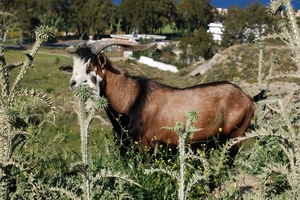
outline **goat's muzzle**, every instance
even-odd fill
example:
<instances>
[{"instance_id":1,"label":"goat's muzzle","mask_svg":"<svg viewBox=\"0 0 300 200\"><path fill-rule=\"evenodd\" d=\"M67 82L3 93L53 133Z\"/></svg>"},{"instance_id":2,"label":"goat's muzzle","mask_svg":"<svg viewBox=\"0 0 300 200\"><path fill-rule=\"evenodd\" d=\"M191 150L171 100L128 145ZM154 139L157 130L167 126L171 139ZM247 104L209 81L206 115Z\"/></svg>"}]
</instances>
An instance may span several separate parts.
<instances>
[{"instance_id":1,"label":"goat's muzzle","mask_svg":"<svg viewBox=\"0 0 300 200\"><path fill-rule=\"evenodd\" d=\"M70 91L71 90L72 90L76 88L76 81L75 80L71 80L69 84Z\"/></svg>"}]
</instances>

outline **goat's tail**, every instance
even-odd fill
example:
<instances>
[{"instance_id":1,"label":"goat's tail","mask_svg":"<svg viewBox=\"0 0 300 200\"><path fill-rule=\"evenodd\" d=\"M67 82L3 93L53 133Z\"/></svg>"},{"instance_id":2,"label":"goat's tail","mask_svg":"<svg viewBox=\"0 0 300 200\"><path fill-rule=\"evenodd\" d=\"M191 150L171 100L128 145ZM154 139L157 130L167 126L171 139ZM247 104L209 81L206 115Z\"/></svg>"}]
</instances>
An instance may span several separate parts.
<instances>
[{"instance_id":1,"label":"goat's tail","mask_svg":"<svg viewBox=\"0 0 300 200\"><path fill-rule=\"evenodd\" d=\"M259 94L258 94L253 97L253 101L256 102L263 100L267 98L267 91L265 90L261 90Z\"/></svg>"}]
</instances>

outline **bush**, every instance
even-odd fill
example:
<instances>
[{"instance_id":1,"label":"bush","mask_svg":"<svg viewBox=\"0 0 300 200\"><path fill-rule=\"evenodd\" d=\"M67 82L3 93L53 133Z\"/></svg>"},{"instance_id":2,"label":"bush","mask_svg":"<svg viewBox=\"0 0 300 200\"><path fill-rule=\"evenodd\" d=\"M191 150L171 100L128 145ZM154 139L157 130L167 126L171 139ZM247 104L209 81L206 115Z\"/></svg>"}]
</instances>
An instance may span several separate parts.
<instances>
[{"instance_id":1,"label":"bush","mask_svg":"<svg viewBox=\"0 0 300 200\"><path fill-rule=\"evenodd\" d=\"M197 33L197 34L193 36L187 35L181 39L180 45L179 49L183 52L180 54L180 62L184 63L186 65L192 64L194 62L199 61L202 59L209 59L214 55L215 51L216 44L213 39L212 35L206 31L202 26Z\"/></svg>"}]
</instances>

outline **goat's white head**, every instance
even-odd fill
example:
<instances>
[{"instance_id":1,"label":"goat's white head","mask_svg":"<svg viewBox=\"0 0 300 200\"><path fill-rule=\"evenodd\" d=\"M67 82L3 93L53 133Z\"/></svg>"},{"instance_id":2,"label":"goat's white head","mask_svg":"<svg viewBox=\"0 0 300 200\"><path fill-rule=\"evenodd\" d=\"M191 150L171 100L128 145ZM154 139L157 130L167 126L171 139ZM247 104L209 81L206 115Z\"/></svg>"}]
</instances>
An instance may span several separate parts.
<instances>
[{"instance_id":1,"label":"goat's white head","mask_svg":"<svg viewBox=\"0 0 300 200\"><path fill-rule=\"evenodd\" d=\"M62 67L58 68L63 72L68 74L72 74L72 76L69 83L69 88L72 90L78 88L79 86L86 85L92 88L98 95L100 91L100 83L102 82L104 74L104 71L97 68L100 67L98 61L100 61L98 56L94 55L90 53L85 58L85 55L80 53L81 54L76 54L81 51L77 51L72 57L73 57L73 66ZM98 70L102 71L102 73L97 73ZM83 49L83 51L87 51L88 53L87 49Z\"/></svg>"},{"instance_id":2,"label":"goat's white head","mask_svg":"<svg viewBox=\"0 0 300 200\"><path fill-rule=\"evenodd\" d=\"M124 41L116 40L107 40L103 41L95 42L84 48L80 48L76 49L72 48L67 49L67 52L73 56L73 67L59 67L60 71L68 74L72 74L72 78L71 78L69 86L71 90L75 89L82 85L87 85L94 89L99 95L100 89L100 85L103 80L104 76L104 68L106 61L106 57L100 53L103 49L109 46L115 45L119 45L130 48L128 49L139 51L148 49L154 46L156 43L146 44L142 44L144 45Z\"/></svg>"}]
</instances>

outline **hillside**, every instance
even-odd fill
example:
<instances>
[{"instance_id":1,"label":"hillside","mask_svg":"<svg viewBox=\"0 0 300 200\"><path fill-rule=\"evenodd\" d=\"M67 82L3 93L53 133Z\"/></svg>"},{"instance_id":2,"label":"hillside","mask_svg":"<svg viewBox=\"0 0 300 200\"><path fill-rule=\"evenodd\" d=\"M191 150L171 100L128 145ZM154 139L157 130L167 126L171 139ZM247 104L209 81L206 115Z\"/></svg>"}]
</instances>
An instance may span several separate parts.
<instances>
[{"instance_id":1,"label":"hillside","mask_svg":"<svg viewBox=\"0 0 300 200\"><path fill-rule=\"evenodd\" d=\"M203 76L205 82L210 81L215 81L220 79L224 79L235 82L243 87L251 92L255 92L257 88L258 66L258 57L259 51L255 44L244 44L230 47L222 52L222 53L226 58L219 64L215 66ZM270 68L271 57L272 55L276 56L277 60L277 66L275 67L273 75L279 75L281 71L281 73L289 73L293 74L297 69L295 62L291 59L292 53L291 49L284 45L274 44L269 44L266 48L264 53L263 76L264 81L269 72ZM291 78L283 78L275 80L271 83L271 92L276 93L283 94L294 84L296 80Z\"/></svg>"},{"instance_id":2,"label":"hillside","mask_svg":"<svg viewBox=\"0 0 300 200\"><path fill-rule=\"evenodd\" d=\"M136 63L132 61L119 61L119 65L125 65L130 74L144 76L151 78L153 78L158 81L176 87L184 87L206 82L227 80L236 83L251 94L254 94L258 92L257 80L258 72L258 57L259 51L255 44L251 43L252 44L243 44L230 47L220 53L225 57L220 63L215 65L204 74L193 77L189 75L198 65L193 65L183 68L176 74L162 71ZM264 80L268 74L270 63L270 58L272 54L277 56L278 64L274 71L274 75L279 75L279 72L292 73L297 70L295 62L291 59L292 51L287 46L280 44L268 44L265 50L264 56L263 75ZM271 91L276 94L283 94L289 90L296 81L295 79L288 78L282 79L273 80L271 84Z\"/></svg>"}]
</instances>

